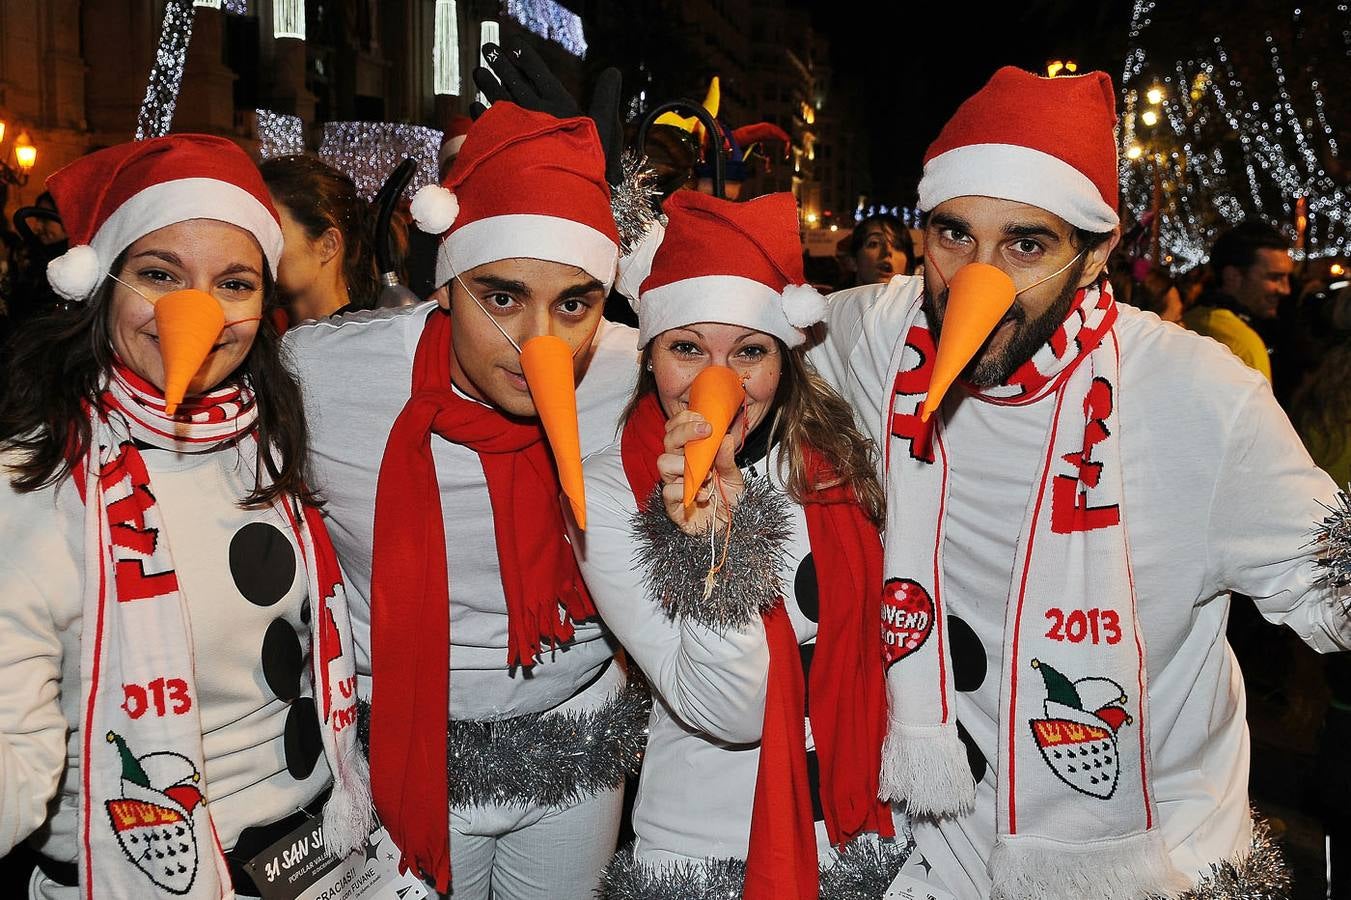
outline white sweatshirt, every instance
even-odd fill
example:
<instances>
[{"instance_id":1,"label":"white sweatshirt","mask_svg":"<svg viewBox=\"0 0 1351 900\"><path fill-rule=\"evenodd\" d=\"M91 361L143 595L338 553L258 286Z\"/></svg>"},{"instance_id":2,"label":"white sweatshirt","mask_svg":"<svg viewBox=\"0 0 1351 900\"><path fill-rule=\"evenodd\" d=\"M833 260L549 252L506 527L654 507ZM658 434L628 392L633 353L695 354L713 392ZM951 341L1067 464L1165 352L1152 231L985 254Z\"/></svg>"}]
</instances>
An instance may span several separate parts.
<instances>
[{"instance_id":1,"label":"white sweatshirt","mask_svg":"<svg viewBox=\"0 0 1351 900\"><path fill-rule=\"evenodd\" d=\"M303 387L317 487L326 499L325 518L346 574L354 635L359 693L370 697L370 586L376 488L387 438L410 394L413 360L427 315L438 307L431 302L405 309L369 311L303 324L289 331L284 342ZM450 597L450 717L456 719L500 719L552 709L573 695L612 657L613 649L600 623L580 623L568 648L545 654L528 674L507 669L508 622L486 479L476 452L433 435L431 439L445 533ZM621 411L631 395L637 374L636 330L602 320L594 342L594 356L576 392L583 455L613 442Z\"/></svg>"},{"instance_id":2,"label":"white sweatshirt","mask_svg":"<svg viewBox=\"0 0 1351 900\"><path fill-rule=\"evenodd\" d=\"M654 694L648 743L632 817L637 858L647 863L701 863L710 858L746 859L764 713L769 656L764 627L758 617L745 627L722 633L686 618L674 621L645 595L642 570L633 559L639 545L630 523L637 506L623 469L621 449L618 443L585 460L588 524L585 535L572 535L582 570L601 616L649 680ZM816 639L816 578L811 562L804 510L789 500L791 534L780 573L785 589L785 604L802 652L805 674ZM776 447L773 466L763 459L743 471L767 479L782 492ZM813 748L808 721L809 766L814 809L819 810ZM818 810L817 841L823 863L829 858L829 842Z\"/></svg>"},{"instance_id":3,"label":"white sweatshirt","mask_svg":"<svg viewBox=\"0 0 1351 900\"><path fill-rule=\"evenodd\" d=\"M182 593L187 601L202 722L206 797L221 846L230 850L244 827L274 823L313 801L330 784L330 774L318 738L307 659L310 645L308 591L303 559L287 521L272 509L242 510L237 504L252 483L252 470L231 448L197 455L147 448L141 451L162 513ZM41 826L32 843L51 859L72 863L76 858L81 709L80 671L84 582L84 506L73 482L23 495L12 490L7 468L0 489L0 698L0 856ZM308 704L314 743L295 739L287 750L288 712ZM297 682L305 699L291 704L274 694L273 683L289 694ZM300 737L301 716L295 716L293 739Z\"/></svg>"},{"instance_id":4,"label":"white sweatshirt","mask_svg":"<svg viewBox=\"0 0 1351 900\"><path fill-rule=\"evenodd\" d=\"M1292 627L1308 645L1325 652L1351 646L1351 623L1330 591L1318 586L1309 533L1336 492L1331 480L1314 466L1263 378L1240 363L1221 345L1122 304L1115 330L1122 351L1119 401L1126 520L1146 652L1154 788L1163 836L1176 868L1196 878L1208 874L1210 864L1239 856L1251 841L1247 791L1249 750L1242 675L1224 637L1231 590L1251 596L1266 619ZM974 813L937 825L915 822L918 847L932 865L936 883L963 899L988 897L992 885L986 867L994 846L1000 673L1005 614L1017 538L1049 430L1054 398L1023 407L974 402L955 389L943 407L946 441L964 449L952 471L943 565L959 720L978 781ZM888 284L847 290L832 297L826 342L813 350L813 361L854 406L861 425L884 447L883 421L895 374L886 369L908 307L918 298L922 279L897 277ZM905 503L905 497L888 495L888 504Z\"/></svg>"}]
</instances>

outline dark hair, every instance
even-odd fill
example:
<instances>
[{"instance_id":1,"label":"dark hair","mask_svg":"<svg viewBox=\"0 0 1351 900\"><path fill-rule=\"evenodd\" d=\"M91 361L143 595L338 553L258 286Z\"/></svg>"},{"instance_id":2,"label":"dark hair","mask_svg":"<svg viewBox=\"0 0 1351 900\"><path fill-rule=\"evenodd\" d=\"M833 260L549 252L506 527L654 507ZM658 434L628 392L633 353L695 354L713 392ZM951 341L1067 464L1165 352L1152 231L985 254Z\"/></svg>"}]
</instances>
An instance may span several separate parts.
<instances>
[{"instance_id":1,"label":"dark hair","mask_svg":"<svg viewBox=\"0 0 1351 900\"><path fill-rule=\"evenodd\" d=\"M898 217L890 214L875 214L860 221L854 228L850 236L849 247L850 256L856 255L865 243L870 225L879 225L889 244L894 248L902 250L907 258L907 275L916 263L916 255L912 236L908 227L904 225Z\"/></svg>"},{"instance_id":2,"label":"dark hair","mask_svg":"<svg viewBox=\"0 0 1351 900\"><path fill-rule=\"evenodd\" d=\"M876 452L871 441L857 428L851 407L812 367L806 357L805 346L790 350L781 340L774 338L784 364L770 414L774 419L773 428L784 446L782 460L786 461L787 471L784 481L789 496L799 504L812 503L815 491L844 483L849 484L865 514L877 527L884 525L885 497L876 475ZM644 396L656 391L655 375L647 369L654 341L650 341L642 350L635 392L623 414L623 421L627 422ZM834 467L839 480L828 484L812 483L806 464L804 446L809 446Z\"/></svg>"},{"instance_id":3,"label":"dark hair","mask_svg":"<svg viewBox=\"0 0 1351 900\"><path fill-rule=\"evenodd\" d=\"M91 435L87 404L99 404L104 380L112 365L113 353L109 332L113 280L107 279L89 300L70 310L57 310L30 320L12 339L0 403L0 449L18 451L19 461L9 466L10 484L18 492L31 492L64 480L88 449ZM243 507L263 507L286 495L316 506L320 498L309 487L308 439L300 387L283 360L280 339L270 314L277 303L274 280L265 270L263 315L253 344L241 365L224 380L227 385L248 381L254 387L259 415L254 427L259 446L253 490L240 501ZM121 272L126 251L112 265L113 272Z\"/></svg>"},{"instance_id":4,"label":"dark hair","mask_svg":"<svg viewBox=\"0 0 1351 900\"><path fill-rule=\"evenodd\" d=\"M328 228L337 228L342 235L344 244L343 272L351 307L358 309L373 308L380 294L379 274L374 252L372 212L369 203L359 196L351 179L316 156L298 154L267 159L259 167L266 185L276 200L285 207L311 240L317 240Z\"/></svg>"},{"instance_id":5,"label":"dark hair","mask_svg":"<svg viewBox=\"0 0 1351 900\"><path fill-rule=\"evenodd\" d=\"M1210 250L1210 266L1218 278L1227 266L1245 270L1255 263L1258 251L1263 249L1289 252L1290 242L1276 228L1261 220L1245 220L1219 236Z\"/></svg>"}]
</instances>

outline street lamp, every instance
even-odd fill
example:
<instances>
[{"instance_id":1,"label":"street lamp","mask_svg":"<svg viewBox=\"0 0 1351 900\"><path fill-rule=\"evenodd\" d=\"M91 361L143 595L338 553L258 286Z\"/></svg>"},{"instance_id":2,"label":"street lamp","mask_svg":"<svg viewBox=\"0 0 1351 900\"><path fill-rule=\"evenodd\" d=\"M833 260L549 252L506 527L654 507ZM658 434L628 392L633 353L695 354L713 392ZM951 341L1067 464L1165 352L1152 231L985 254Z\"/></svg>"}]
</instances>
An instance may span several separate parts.
<instances>
[{"instance_id":1,"label":"street lamp","mask_svg":"<svg viewBox=\"0 0 1351 900\"><path fill-rule=\"evenodd\" d=\"M1141 115L1141 120L1144 125L1151 127L1157 124L1158 120L1158 113L1151 109L1144 111Z\"/></svg>"},{"instance_id":2,"label":"street lamp","mask_svg":"<svg viewBox=\"0 0 1351 900\"><path fill-rule=\"evenodd\" d=\"M26 184L37 157L37 149L32 143L26 131L21 131L14 142L14 155L17 166L9 163L7 156L0 158L0 182L10 185L21 186ZM5 122L0 121L0 146L2 146L7 127Z\"/></svg>"},{"instance_id":3,"label":"street lamp","mask_svg":"<svg viewBox=\"0 0 1351 900\"><path fill-rule=\"evenodd\" d=\"M1131 160L1138 160L1143 154L1143 148L1138 144L1133 144L1127 149L1126 154L1127 158Z\"/></svg>"},{"instance_id":4,"label":"street lamp","mask_svg":"<svg viewBox=\"0 0 1351 900\"><path fill-rule=\"evenodd\" d=\"M1164 90L1159 86L1155 85L1147 90L1146 95L1147 101L1152 105L1159 105L1162 101L1164 97Z\"/></svg>"}]
</instances>

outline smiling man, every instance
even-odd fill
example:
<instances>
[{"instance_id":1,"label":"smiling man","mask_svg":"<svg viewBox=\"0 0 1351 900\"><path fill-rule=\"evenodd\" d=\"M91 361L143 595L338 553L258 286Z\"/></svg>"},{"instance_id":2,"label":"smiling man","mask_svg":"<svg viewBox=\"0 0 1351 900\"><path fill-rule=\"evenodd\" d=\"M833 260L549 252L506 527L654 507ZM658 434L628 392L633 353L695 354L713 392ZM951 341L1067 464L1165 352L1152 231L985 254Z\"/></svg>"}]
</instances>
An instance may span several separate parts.
<instances>
[{"instance_id":1,"label":"smiling man","mask_svg":"<svg viewBox=\"0 0 1351 900\"><path fill-rule=\"evenodd\" d=\"M484 113L470 131L443 185L426 187L414 198L413 212L421 229L442 235L437 264L438 301L399 311L368 312L297 327L286 336L305 389L314 458L336 548L352 584L359 694L369 699L372 787L378 811L411 865L457 899L589 898L616 842L623 778L636 763L646 712L629 691L578 572L564 528L560 482L535 406L542 392L576 396L582 453L608 444L636 378L635 332L600 318L619 254L601 146L590 118L560 119L503 102ZM541 335L563 341L560 365L549 379L527 382L520 349Z\"/></svg>"},{"instance_id":2,"label":"smiling man","mask_svg":"<svg viewBox=\"0 0 1351 900\"><path fill-rule=\"evenodd\" d=\"M1213 338L1231 349L1239 359L1272 380L1271 352L1253 324L1275 319L1281 302L1290 292L1294 264L1289 253L1289 243L1273 226L1250 219L1219 236L1211 250L1210 265L1215 277L1214 287L1198 299L1196 305L1184 315L1183 321L1188 328Z\"/></svg>"},{"instance_id":3,"label":"smiling man","mask_svg":"<svg viewBox=\"0 0 1351 900\"><path fill-rule=\"evenodd\" d=\"M1286 624L1320 652L1351 646L1351 624L1331 587L1321 582L1309 536L1336 488L1312 463L1262 378L1218 345L1114 301L1103 269L1119 235L1113 89L1105 73L1049 80L1006 67L956 112L927 153L918 198L926 218L924 275L835 294L816 362L849 400L878 443L888 493L883 608L890 719L882 773L883 793L913 813L918 850L904 873L959 898L1086 900L1212 895L1218 881L1233 877L1245 897L1272 894L1277 852L1250 817L1247 793L1248 748L1242 676L1224 639L1231 590L1249 595L1269 621ZM954 389L940 398L934 364L964 339L973 352ZM1004 290L971 293L961 288L974 272Z\"/></svg>"}]
</instances>

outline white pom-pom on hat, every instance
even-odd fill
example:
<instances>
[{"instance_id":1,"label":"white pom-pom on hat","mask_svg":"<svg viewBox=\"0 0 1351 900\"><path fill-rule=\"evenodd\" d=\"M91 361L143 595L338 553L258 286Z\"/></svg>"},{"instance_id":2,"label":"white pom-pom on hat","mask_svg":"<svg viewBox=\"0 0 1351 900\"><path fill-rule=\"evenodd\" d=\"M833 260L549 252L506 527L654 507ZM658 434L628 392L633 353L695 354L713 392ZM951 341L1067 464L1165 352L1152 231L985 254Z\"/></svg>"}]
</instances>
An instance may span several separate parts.
<instances>
[{"instance_id":1,"label":"white pom-pom on hat","mask_svg":"<svg viewBox=\"0 0 1351 900\"><path fill-rule=\"evenodd\" d=\"M806 328L819 322L825 317L827 306L825 298L816 290L809 285L803 284L788 284L783 291L783 311L789 323L797 328Z\"/></svg>"},{"instance_id":2,"label":"white pom-pom on hat","mask_svg":"<svg viewBox=\"0 0 1351 900\"><path fill-rule=\"evenodd\" d=\"M448 230L454 223L459 213L459 204L456 195L450 190L439 184L428 184L419 189L413 196L410 207L410 211L419 229L429 234L440 234Z\"/></svg>"},{"instance_id":3,"label":"white pom-pom on hat","mask_svg":"<svg viewBox=\"0 0 1351 900\"><path fill-rule=\"evenodd\" d=\"M98 286L104 274L102 265L95 249L87 244L73 246L63 254L49 262L46 271L48 281L57 294L68 300L79 301L87 299Z\"/></svg>"}]
</instances>

